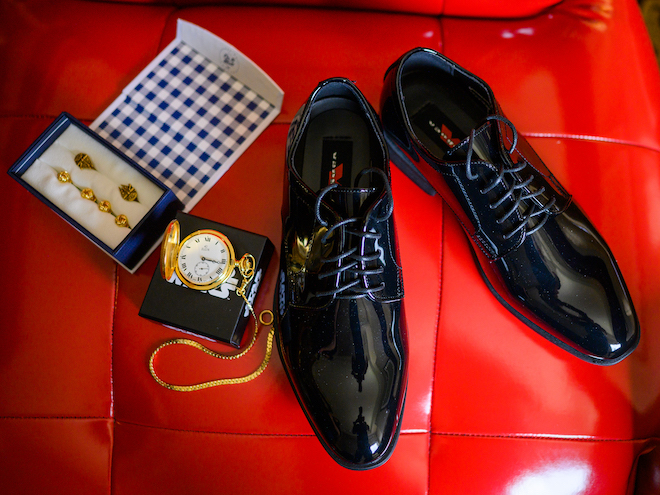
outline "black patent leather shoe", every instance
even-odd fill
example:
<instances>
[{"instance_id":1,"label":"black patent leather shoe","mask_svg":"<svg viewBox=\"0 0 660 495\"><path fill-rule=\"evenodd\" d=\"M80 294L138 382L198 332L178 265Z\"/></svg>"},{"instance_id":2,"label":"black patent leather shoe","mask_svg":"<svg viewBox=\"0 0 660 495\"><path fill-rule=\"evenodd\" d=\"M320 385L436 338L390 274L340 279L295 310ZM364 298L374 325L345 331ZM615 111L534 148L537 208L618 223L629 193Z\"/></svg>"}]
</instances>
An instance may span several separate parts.
<instances>
[{"instance_id":1,"label":"black patent leather shoe","mask_svg":"<svg viewBox=\"0 0 660 495\"><path fill-rule=\"evenodd\" d=\"M288 135L279 290L275 298L278 349L290 382L301 406L322 445L335 461L347 468L361 470L379 466L392 455L400 430L407 379L407 355L402 315L403 290L392 215L393 208L388 153L377 115L356 87L346 79L329 79L319 84L293 120Z\"/></svg>"},{"instance_id":2,"label":"black patent leather shoe","mask_svg":"<svg viewBox=\"0 0 660 495\"><path fill-rule=\"evenodd\" d=\"M428 193L439 193L458 218L468 236L483 277L492 293L515 315L546 338L584 360L603 365L617 363L633 351L639 340L639 325L628 291L612 254L604 241L579 207L502 112L487 84L449 59L430 49L418 48L403 55L387 72L381 100L381 116L393 162Z\"/></svg>"}]
</instances>

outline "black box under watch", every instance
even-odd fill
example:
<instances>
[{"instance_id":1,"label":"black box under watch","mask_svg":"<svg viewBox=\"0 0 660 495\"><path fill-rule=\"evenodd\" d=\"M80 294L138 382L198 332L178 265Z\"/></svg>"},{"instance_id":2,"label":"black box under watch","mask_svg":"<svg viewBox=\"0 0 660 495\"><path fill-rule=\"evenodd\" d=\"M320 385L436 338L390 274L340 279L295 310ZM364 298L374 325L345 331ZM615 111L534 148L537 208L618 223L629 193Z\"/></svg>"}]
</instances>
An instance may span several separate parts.
<instances>
[{"instance_id":1,"label":"black box under watch","mask_svg":"<svg viewBox=\"0 0 660 495\"><path fill-rule=\"evenodd\" d=\"M161 251L161 261L153 276L139 313L143 317L157 321L165 325L227 343L235 347L239 347L248 321L251 314L244 298L237 293L244 280L245 262L254 270L254 275L245 289L246 298L253 304L274 249L272 244L267 237L184 213L178 211L175 221L168 227Z\"/></svg>"}]
</instances>

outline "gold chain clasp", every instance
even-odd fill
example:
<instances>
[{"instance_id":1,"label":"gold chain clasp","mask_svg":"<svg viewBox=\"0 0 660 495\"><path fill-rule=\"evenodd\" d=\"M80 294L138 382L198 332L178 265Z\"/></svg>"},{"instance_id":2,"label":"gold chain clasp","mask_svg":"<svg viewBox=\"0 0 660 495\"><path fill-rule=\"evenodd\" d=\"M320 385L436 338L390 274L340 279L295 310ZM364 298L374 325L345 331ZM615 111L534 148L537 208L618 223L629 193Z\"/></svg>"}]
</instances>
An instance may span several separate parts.
<instances>
[{"instance_id":1,"label":"gold chain clasp","mask_svg":"<svg viewBox=\"0 0 660 495\"><path fill-rule=\"evenodd\" d=\"M243 256L237 263L238 268L243 278L243 280L240 287L237 288L236 293L241 297L245 298L245 290L247 286L252 280L254 276L255 272L256 262L254 256L248 253Z\"/></svg>"}]
</instances>

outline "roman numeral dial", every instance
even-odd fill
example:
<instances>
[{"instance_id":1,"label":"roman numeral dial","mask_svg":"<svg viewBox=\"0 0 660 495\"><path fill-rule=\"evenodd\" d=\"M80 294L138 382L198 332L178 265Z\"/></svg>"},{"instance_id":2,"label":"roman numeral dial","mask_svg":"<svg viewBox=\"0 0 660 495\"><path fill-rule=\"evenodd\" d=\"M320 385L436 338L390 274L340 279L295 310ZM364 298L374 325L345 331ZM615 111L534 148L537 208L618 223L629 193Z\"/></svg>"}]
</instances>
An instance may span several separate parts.
<instances>
[{"instance_id":1,"label":"roman numeral dial","mask_svg":"<svg viewBox=\"0 0 660 495\"><path fill-rule=\"evenodd\" d=\"M180 244L177 252L175 270L181 281L189 287L200 290L208 290L217 287L231 275L235 265L235 257L232 245L225 235L213 230L199 230L186 237Z\"/></svg>"}]
</instances>

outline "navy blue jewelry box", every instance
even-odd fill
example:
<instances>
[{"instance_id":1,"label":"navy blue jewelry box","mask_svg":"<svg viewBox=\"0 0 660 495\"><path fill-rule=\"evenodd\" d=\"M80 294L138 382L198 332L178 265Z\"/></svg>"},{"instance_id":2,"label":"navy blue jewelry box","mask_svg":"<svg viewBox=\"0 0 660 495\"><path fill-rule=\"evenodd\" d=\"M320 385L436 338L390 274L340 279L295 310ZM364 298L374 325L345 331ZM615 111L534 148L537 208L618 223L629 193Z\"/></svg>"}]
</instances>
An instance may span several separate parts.
<instances>
[{"instance_id":1,"label":"navy blue jewelry box","mask_svg":"<svg viewBox=\"0 0 660 495\"><path fill-rule=\"evenodd\" d=\"M9 174L75 228L130 272L134 272L159 243L162 233L183 205L171 190L102 138L68 113L63 112L13 165L9 170ZM88 154L95 167L91 168L77 165L75 160L81 152ZM120 189L129 185L134 186L137 193L137 199L128 201ZM124 227L118 221L119 216L127 218L131 228ZM105 210L104 199L109 201L110 207ZM94 192L85 196L85 189Z\"/></svg>"},{"instance_id":2,"label":"navy blue jewelry box","mask_svg":"<svg viewBox=\"0 0 660 495\"><path fill-rule=\"evenodd\" d=\"M236 293L236 287L242 280L236 268L228 280L215 289L201 291L186 287L175 274L170 281L163 279L159 265L155 270L138 315L177 329L227 343L238 348L251 315L243 298ZM177 212L176 218L179 222L181 240L196 231L208 229L220 232L228 238L233 247L237 259L247 253L254 256L256 264L254 278L246 288L246 292L249 302L253 304L275 248L267 237L181 212Z\"/></svg>"}]
</instances>

